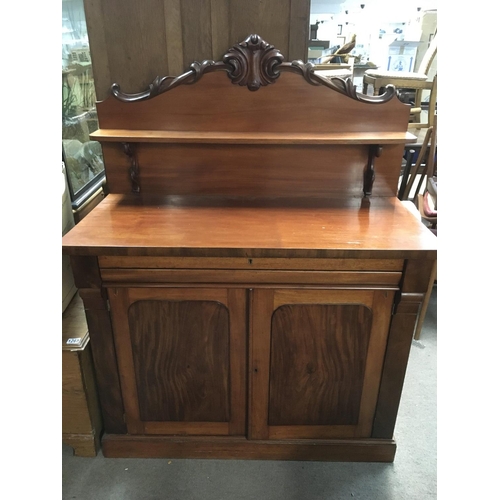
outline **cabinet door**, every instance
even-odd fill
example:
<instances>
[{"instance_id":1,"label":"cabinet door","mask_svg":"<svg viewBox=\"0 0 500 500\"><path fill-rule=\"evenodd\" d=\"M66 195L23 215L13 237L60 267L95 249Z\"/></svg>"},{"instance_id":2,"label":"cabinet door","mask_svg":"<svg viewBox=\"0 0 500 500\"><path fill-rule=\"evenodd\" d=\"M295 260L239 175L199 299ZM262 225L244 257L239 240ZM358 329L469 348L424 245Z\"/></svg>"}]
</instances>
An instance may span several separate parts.
<instances>
[{"instance_id":1,"label":"cabinet door","mask_svg":"<svg viewBox=\"0 0 500 500\"><path fill-rule=\"evenodd\" d=\"M368 437L371 433L394 295L392 290L369 290L255 289L251 293L249 439L331 438Z\"/></svg>"},{"instance_id":2,"label":"cabinet door","mask_svg":"<svg viewBox=\"0 0 500 500\"><path fill-rule=\"evenodd\" d=\"M246 412L246 291L238 289L178 288L147 287L141 288L108 288L122 392L125 406L127 429L130 434L193 435L244 435Z\"/></svg>"}]
</instances>

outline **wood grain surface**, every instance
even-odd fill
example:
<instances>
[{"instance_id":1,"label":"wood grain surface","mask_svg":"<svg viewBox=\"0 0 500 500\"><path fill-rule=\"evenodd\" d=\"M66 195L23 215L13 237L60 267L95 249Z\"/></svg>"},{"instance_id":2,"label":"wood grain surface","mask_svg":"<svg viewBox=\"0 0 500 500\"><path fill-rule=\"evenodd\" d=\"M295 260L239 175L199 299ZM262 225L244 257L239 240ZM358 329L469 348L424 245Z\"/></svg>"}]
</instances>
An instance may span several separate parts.
<instances>
[{"instance_id":1,"label":"wood grain surface","mask_svg":"<svg viewBox=\"0 0 500 500\"><path fill-rule=\"evenodd\" d=\"M225 422L229 421L229 311L220 303L203 301L150 301L144 300L135 302L131 305L128 312L141 419L144 421Z\"/></svg>"},{"instance_id":2,"label":"wood grain surface","mask_svg":"<svg viewBox=\"0 0 500 500\"><path fill-rule=\"evenodd\" d=\"M299 133L241 132L223 131L202 131L198 132L188 131L139 130L119 129L99 129L89 135L92 139L102 142L115 142L120 141L150 143L201 144L305 144L313 145L354 144L399 144L403 142L410 144L417 140L415 135L405 132L363 132L311 133L305 132Z\"/></svg>"},{"instance_id":3,"label":"wood grain surface","mask_svg":"<svg viewBox=\"0 0 500 500\"><path fill-rule=\"evenodd\" d=\"M309 85L300 74L282 72L275 83L261 88L256 92L250 92L247 88L232 84L226 73L222 71L205 74L195 85L182 85L149 100L134 102L122 102L112 96L97 103L100 129L111 129L208 132L213 131L228 132L321 133L406 132L411 108L395 97L386 103L364 103L348 97L324 86Z\"/></svg>"},{"instance_id":4,"label":"wood grain surface","mask_svg":"<svg viewBox=\"0 0 500 500\"><path fill-rule=\"evenodd\" d=\"M404 259L323 259L319 258L313 259L248 258L240 257L233 258L193 257L130 257L102 256L98 258L101 270L110 269L230 269L278 270L276 269L291 270L360 271L403 271Z\"/></svg>"},{"instance_id":5,"label":"wood grain surface","mask_svg":"<svg viewBox=\"0 0 500 500\"><path fill-rule=\"evenodd\" d=\"M436 259L437 238L424 226L395 198L375 198L368 201L358 198L334 199L258 199L240 200L235 198L185 197L140 198L133 195L108 195L89 215L63 237L63 253L81 255L247 257L363 258L399 258Z\"/></svg>"},{"instance_id":6,"label":"wood grain surface","mask_svg":"<svg viewBox=\"0 0 500 500\"><path fill-rule=\"evenodd\" d=\"M86 322L88 327L92 349L92 353L104 430L108 432L117 434L126 432L126 426L124 420L124 405L121 390L110 314L107 307L107 293L102 287L97 258L82 256L71 256L71 263L76 285L79 289L79 294L83 302Z\"/></svg>"},{"instance_id":7,"label":"wood grain surface","mask_svg":"<svg viewBox=\"0 0 500 500\"><path fill-rule=\"evenodd\" d=\"M141 195L202 195L241 196L289 196L291 192L296 196L334 197L363 196L363 178L369 155L369 144L345 143L345 137L342 144L331 145L319 144L225 144L186 144L134 143L134 150L139 167ZM398 144L385 145L381 156L375 160L376 179L372 191L372 196L396 196L397 185L404 145L402 141ZM119 142L115 144L106 142L103 147L108 189L112 194L129 194L132 188L129 172L130 162Z\"/></svg>"},{"instance_id":8,"label":"wood grain surface","mask_svg":"<svg viewBox=\"0 0 500 500\"><path fill-rule=\"evenodd\" d=\"M307 44L309 32L309 0L280 0L252 2L245 0L148 0L139 4L136 0L84 0L88 31L93 63L97 97L102 100L108 95L109 88L113 82L120 83L129 92L143 91L155 76L178 75L185 71L193 61L208 59L220 60L229 47L254 33L258 33L269 43L273 44L290 60L299 59L307 61Z\"/></svg>"},{"instance_id":9,"label":"wood grain surface","mask_svg":"<svg viewBox=\"0 0 500 500\"><path fill-rule=\"evenodd\" d=\"M403 278L400 286L402 291L396 296L388 337L385 357L373 426L372 437L377 438L392 438L396 424L397 415L403 389L405 375L413 337L418 316L434 267L435 261L408 260L405 265Z\"/></svg>"},{"instance_id":10,"label":"wood grain surface","mask_svg":"<svg viewBox=\"0 0 500 500\"><path fill-rule=\"evenodd\" d=\"M303 305L296 304L278 307L273 313L271 331L271 352L269 425L357 425L358 419L372 316L371 312L368 308L358 305Z\"/></svg>"},{"instance_id":11,"label":"wood grain surface","mask_svg":"<svg viewBox=\"0 0 500 500\"><path fill-rule=\"evenodd\" d=\"M203 283L244 284L260 284L264 285L273 283L313 285L360 286L375 286L396 288L401 278L401 273L395 272L354 272L332 271L259 271L237 270L190 270L128 269L102 269L102 275L105 285L122 286L137 283L154 284L152 283L166 284L170 283L175 284L191 283L196 284Z\"/></svg>"},{"instance_id":12,"label":"wood grain surface","mask_svg":"<svg viewBox=\"0 0 500 500\"><path fill-rule=\"evenodd\" d=\"M215 457L229 459L290 460L346 461L355 462L393 462L397 444L391 439L384 439L372 440L365 439L279 440L248 440L244 438L228 437L192 437L136 436L104 435L103 440L103 453L105 457L116 458L132 457L137 458L153 457L158 458L204 458L211 459Z\"/></svg>"}]
</instances>

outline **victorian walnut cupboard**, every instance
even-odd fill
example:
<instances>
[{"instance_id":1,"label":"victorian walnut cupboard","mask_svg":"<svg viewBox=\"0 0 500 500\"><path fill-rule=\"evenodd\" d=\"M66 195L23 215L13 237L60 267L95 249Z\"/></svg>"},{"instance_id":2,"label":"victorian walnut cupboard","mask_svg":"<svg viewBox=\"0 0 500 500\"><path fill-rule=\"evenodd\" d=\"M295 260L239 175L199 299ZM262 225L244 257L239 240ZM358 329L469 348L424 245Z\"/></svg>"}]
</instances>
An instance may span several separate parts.
<instances>
[{"instance_id":1,"label":"victorian walnut cupboard","mask_svg":"<svg viewBox=\"0 0 500 500\"><path fill-rule=\"evenodd\" d=\"M182 76L157 78L144 93L128 94L114 83L109 97L97 105L100 128L92 137L102 143L109 194L83 221L63 237L63 252L71 256L75 280L84 303L91 339L104 426L103 452L106 457L176 457L367 461L393 461L396 448L393 434L414 327L436 257L436 237L400 203L396 196L404 145L416 138L407 133L409 107L398 100L390 86L384 95L372 97L357 93L350 80L328 79L315 74L313 65L298 61L286 62L278 50L255 34L229 49L221 61L194 62Z\"/></svg>"}]
</instances>

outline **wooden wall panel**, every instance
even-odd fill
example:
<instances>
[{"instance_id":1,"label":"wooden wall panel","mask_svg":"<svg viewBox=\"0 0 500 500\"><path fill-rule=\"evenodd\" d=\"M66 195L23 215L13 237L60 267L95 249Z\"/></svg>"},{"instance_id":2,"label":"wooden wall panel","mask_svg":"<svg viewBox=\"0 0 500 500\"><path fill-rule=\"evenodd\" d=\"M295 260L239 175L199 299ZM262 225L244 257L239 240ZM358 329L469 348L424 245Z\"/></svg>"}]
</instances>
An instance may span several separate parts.
<instances>
[{"instance_id":1,"label":"wooden wall panel","mask_svg":"<svg viewBox=\"0 0 500 500\"><path fill-rule=\"evenodd\" d=\"M183 70L186 70L193 61L212 58L211 0L182 0L181 5L182 38L183 42Z\"/></svg>"},{"instance_id":2,"label":"wooden wall panel","mask_svg":"<svg viewBox=\"0 0 500 500\"><path fill-rule=\"evenodd\" d=\"M162 69L158 68L158 75L163 76L162 71L167 71L168 74L180 74L184 71L183 50L182 24L181 11L181 0L164 0L164 10L166 41L166 48L168 56L168 68Z\"/></svg>"},{"instance_id":3,"label":"wooden wall panel","mask_svg":"<svg viewBox=\"0 0 500 500\"><path fill-rule=\"evenodd\" d=\"M211 0L211 19L212 41L212 57L215 61L220 60L230 46L234 44L230 35L230 19L229 15L230 11L230 0Z\"/></svg>"},{"instance_id":4,"label":"wooden wall panel","mask_svg":"<svg viewBox=\"0 0 500 500\"><path fill-rule=\"evenodd\" d=\"M257 33L280 50L287 59L307 59L307 41L309 29L309 0L262 0L256 3L244 0L150 0L84 0L96 89L97 100L103 100L108 96L111 83L119 83L123 91L133 93L145 90L156 76L177 75L185 71L193 60L213 59L218 61L228 48L253 33Z\"/></svg>"},{"instance_id":5,"label":"wooden wall panel","mask_svg":"<svg viewBox=\"0 0 500 500\"><path fill-rule=\"evenodd\" d=\"M288 52L290 21L290 0L262 0L258 1L242 1L230 2L230 44L243 40L251 33L255 33L261 36L264 40L273 45L280 50L287 60L288 58Z\"/></svg>"},{"instance_id":6,"label":"wooden wall panel","mask_svg":"<svg viewBox=\"0 0 500 500\"><path fill-rule=\"evenodd\" d=\"M102 4L102 0L84 0L84 6L89 39L93 73L97 99L102 99L107 96L110 83L112 79L109 65L109 61L106 38L105 21L103 17Z\"/></svg>"},{"instance_id":7,"label":"wooden wall panel","mask_svg":"<svg viewBox=\"0 0 500 500\"><path fill-rule=\"evenodd\" d=\"M105 31L107 56L109 64L111 77L114 79L119 78L118 82L123 90L128 89L129 92L136 92L141 89L145 89L154 78L168 65L163 4L163 0L143 0L139 1L107 0L102 4L103 23Z\"/></svg>"},{"instance_id":8,"label":"wooden wall panel","mask_svg":"<svg viewBox=\"0 0 500 500\"><path fill-rule=\"evenodd\" d=\"M366 103L352 99L323 85L311 85L299 74L282 71L275 83L262 87L256 92L250 92L246 87L233 84L224 71L205 74L195 85L182 85L148 100L132 102L123 102L113 97L97 104L100 129L202 131L298 133L305 137L308 133L358 133L405 132L408 124L410 105L404 104L395 97L383 104ZM348 142L354 142L351 137Z\"/></svg>"},{"instance_id":9,"label":"wooden wall panel","mask_svg":"<svg viewBox=\"0 0 500 500\"><path fill-rule=\"evenodd\" d=\"M289 49L288 58L290 61L298 59L305 61L307 61L308 44L310 24L310 0L291 0L290 5L289 41Z\"/></svg>"},{"instance_id":10,"label":"wooden wall panel","mask_svg":"<svg viewBox=\"0 0 500 500\"><path fill-rule=\"evenodd\" d=\"M199 145L151 144L134 144L139 164L142 194L193 194L241 196L287 196L292 192L297 196L361 196L363 172L367 161L368 145L334 146L280 145L257 146L253 145ZM129 173L130 161L124 153L121 144L103 143L103 150L109 193L129 194L132 189ZM376 176L371 196L395 196L403 147L396 145L384 146L382 155L376 162Z\"/></svg>"}]
</instances>

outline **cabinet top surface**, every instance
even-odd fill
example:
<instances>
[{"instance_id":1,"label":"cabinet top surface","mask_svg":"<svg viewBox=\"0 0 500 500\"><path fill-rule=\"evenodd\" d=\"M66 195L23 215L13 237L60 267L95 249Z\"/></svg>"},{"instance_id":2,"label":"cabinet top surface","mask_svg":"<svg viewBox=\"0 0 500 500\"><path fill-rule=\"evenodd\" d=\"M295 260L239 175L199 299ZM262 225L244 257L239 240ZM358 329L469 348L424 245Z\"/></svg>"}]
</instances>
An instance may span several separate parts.
<instances>
[{"instance_id":1,"label":"cabinet top surface","mask_svg":"<svg viewBox=\"0 0 500 500\"><path fill-rule=\"evenodd\" d=\"M317 257L368 257L393 258L436 257L437 238L406 209L396 197L385 198L309 199L257 198L249 199L177 196L144 198L133 195L116 195L110 194L88 215L63 238L63 250L64 254L83 255L220 256Z\"/></svg>"}]
</instances>

